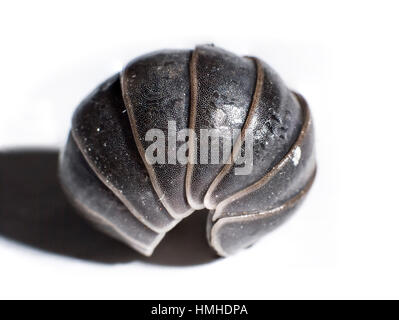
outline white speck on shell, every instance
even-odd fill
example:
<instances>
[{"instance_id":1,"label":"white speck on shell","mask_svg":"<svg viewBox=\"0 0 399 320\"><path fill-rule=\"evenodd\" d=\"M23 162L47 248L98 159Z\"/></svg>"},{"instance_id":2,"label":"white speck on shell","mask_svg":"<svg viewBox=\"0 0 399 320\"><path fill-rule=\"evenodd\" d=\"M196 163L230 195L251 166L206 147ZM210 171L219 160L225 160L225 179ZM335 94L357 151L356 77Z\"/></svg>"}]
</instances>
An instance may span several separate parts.
<instances>
[{"instance_id":1,"label":"white speck on shell","mask_svg":"<svg viewBox=\"0 0 399 320\"><path fill-rule=\"evenodd\" d=\"M291 158L292 162L293 162L294 166L297 166L300 160L301 156L301 149L298 145L298 147L296 147Z\"/></svg>"}]
</instances>

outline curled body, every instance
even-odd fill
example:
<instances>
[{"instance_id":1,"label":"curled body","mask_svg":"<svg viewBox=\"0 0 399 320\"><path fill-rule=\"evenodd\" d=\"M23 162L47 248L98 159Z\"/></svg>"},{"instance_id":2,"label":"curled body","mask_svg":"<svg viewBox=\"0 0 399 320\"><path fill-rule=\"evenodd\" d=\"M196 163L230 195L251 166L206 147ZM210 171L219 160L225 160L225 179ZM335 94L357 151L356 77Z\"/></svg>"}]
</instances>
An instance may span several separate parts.
<instances>
[{"instance_id":1,"label":"curled body","mask_svg":"<svg viewBox=\"0 0 399 320\"><path fill-rule=\"evenodd\" d=\"M60 158L60 177L65 190L80 212L100 229L145 255L150 255L168 231L196 210L208 209L207 235L209 243L220 256L227 256L251 245L283 222L298 208L313 183L316 172L313 123L310 111L304 98L288 88L274 70L259 58L241 57L212 45L201 45L192 50L165 50L148 54L132 60L120 73L108 79L93 91L78 107L73 117L71 132Z\"/></svg>"}]
</instances>

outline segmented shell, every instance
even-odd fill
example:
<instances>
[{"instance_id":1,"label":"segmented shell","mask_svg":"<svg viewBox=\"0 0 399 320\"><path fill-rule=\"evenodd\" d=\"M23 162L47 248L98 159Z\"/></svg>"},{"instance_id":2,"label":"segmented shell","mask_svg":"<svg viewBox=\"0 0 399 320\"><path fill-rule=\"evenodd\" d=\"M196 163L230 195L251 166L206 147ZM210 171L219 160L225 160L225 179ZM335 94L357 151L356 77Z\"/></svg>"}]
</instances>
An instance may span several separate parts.
<instances>
[{"instance_id":1,"label":"segmented shell","mask_svg":"<svg viewBox=\"0 0 399 320\"><path fill-rule=\"evenodd\" d=\"M211 45L202 45L193 50L165 50L139 57L128 64L121 73L105 81L80 104L73 117L71 133L60 160L60 177L65 190L81 213L103 231L127 244L144 255L151 255L165 234L184 218L196 210L205 208L210 209L207 228L208 241L220 256L226 256L251 245L265 234L279 225L297 208L312 185L316 171L313 127L310 112L303 97L289 90L275 72L266 64L257 58L241 57ZM201 163L200 158L204 161L199 138L203 129L234 130L239 133L234 139L227 155L229 162ZM150 129L162 130L167 138L171 131L178 132L187 128L188 139L165 139L168 161L164 164L150 164L144 153L154 143L145 138ZM235 156L246 153L244 139L249 129L253 134L253 168L249 174L240 175L236 174L241 165L234 162ZM185 151L187 163L177 162L175 153ZM219 154L223 154L222 144L219 144ZM175 125L171 129L171 119Z\"/></svg>"}]
</instances>

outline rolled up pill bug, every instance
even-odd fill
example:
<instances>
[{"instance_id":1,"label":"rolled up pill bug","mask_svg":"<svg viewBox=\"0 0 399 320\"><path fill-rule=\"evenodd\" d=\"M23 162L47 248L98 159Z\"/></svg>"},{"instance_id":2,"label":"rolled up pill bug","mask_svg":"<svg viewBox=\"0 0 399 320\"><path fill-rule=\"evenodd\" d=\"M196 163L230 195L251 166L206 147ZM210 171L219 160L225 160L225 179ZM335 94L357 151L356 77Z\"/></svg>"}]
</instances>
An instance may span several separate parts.
<instances>
[{"instance_id":1,"label":"rolled up pill bug","mask_svg":"<svg viewBox=\"0 0 399 320\"><path fill-rule=\"evenodd\" d=\"M125 243L142 254L150 256L165 234L195 210L208 209L207 235L210 246L221 256L227 256L251 245L286 220L298 207L314 181L316 168L312 119L306 102L302 96L289 90L277 74L265 63L257 58L241 57L211 45L201 45L192 50L164 50L142 56L132 61L118 74L108 79L92 92L78 107L73 117L71 133L60 158L60 178L65 191L81 213L101 230Z\"/></svg>"}]
</instances>

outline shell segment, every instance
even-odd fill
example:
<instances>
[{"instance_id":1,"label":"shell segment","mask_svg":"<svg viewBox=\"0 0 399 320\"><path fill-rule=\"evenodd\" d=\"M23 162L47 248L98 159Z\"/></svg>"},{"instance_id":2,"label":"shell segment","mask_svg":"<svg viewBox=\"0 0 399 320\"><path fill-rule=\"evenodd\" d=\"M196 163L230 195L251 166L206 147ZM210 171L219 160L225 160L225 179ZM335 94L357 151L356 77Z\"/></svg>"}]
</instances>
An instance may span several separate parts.
<instances>
[{"instance_id":1,"label":"shell segment","mask_svg":"<svg viewBox=\"0 0 399 320\"><path fill-rule=\"evenodd\" d=\"M314 154L314 136L313 127L309 111L306 104L302 105L305 116L305 121L295 143L290 147L289 151L284 154L281 159L262 176L252 184L240 190L217 205L213 219L215 220L225 215L235 215L237 212L254 213L280 206L301 191L305 186L315 170L316 166Z\"/></svg>"},{"instance_id":2,"label":"shell segment","mask_svg":"<svg viewBox=\"0 0 399 320\"><path fill-rule=\"evenodd\" d=\"M184 184L186 172L186 165L179 162L176 155L178 150L182 149L186 143L185 137L176 137L176 133L188 127L190 92L189 65L191 53L187 51L165 51L147 55L133 61L122 71L121 78L123 95L131 123L135 140L142 158L145 163L153 185L160 199L171 215L176 218L183 218L194 211L188 203L186 199ZM160 130L164 135L164 141L158 141L160 147L164 147L163 155L158 149L158 163L153 164L146 162L146 150L155 142L149 133L153 130Z\"/></svg>"},{"instance_id":3,"label":"shell segment","mask_svg":"<svg viewBox=\"0 0 399 320\"><path fill-rule=\"evenodd\" d=\"M80 150L90 166L103 183L122 201L135 217L148 227L157 232L165 232L171 229L177 222L168 213L161 203L150 182L149 176L141 159L134 141L128 118L121 94L119 76L115 76L106 81L87 98L81 104L76 111L72 123L72 134Z\"/></svg>"},{"instance_id":4,"label":"shell segment","mask_svg":"<svg viewBox=\"0 0 399 320\"><path fill-rule=\"evenodd\" d=\"M280 206L264 211L257 213L233 216L220 219L215 223L212 222L212 214L208 219L208 240L210 244L220 256L228 256L234 254L241 249L249 247L265 235L278 227L288 219L300 206L303 202L306 195L313 183L315 177L316 171L314 171L310 179L302 190L295 196Z\"/></svg>"},{"instance_id":5,"label":"shell segment","mask_svg":"<svg viewBox=\"0 0 399 320\"><path fill-rule=\"evenodd\" d=\"M131 213L121 201L101 182L88 165L81 153L72 137L69 137L67 144L63 152L60 167L60 173L61 181L70 199L82 214L99 229L114 238L126 243L139 252L149 257L155 248L163 238L164 234L159 234L151 230L145 226L136 218Z\"/></svg>"},{"instance_id":6,"label":"shell segment","mask_svg":"<svg viewBox=\"0 0 399 320\"><path fill-rule=\"evenodd\" d=\"M190 139L190 162L187 169L186 191L188 200L192 207L199 209L204 208L204 198L208 189L223 167L225 162L223 157L230 158L231 154L231 148L224 152L226 141L222 138L230 134L234 144L235 138L234 131L240 133L250 108L256 85L256 65L252 59L243 58L216 47L210 46L198 46L194 52L191 63L192 83L192 91L190 127L194 132L197 139ZM212 144L216 145L215 149L215 161L212 162ZM200 141L209 147L208 152L203 151ZM202 133L209 134L209 140L200 137ZM212 130L215 134L217 141L212 141Z\"/></svg>"},{"instance_id":7,"label":"shell segment","mask_svg":"<svg viewBox=\"0 0 399 320\"><path fill-rule=\"evenodd\" d=\"M206 196L206 204L209 209L215 209L217 204L238 192L248 187L260 179L277 164L280 160L284 158L297 138L301 129L304 119L304 113L296 98L286 87L278 75L269 67L263 62L261 66L264 78L262 85L259 102L253 107L253 111L247 116L247 126L246 130L250 130L253 136L253 148L252 146L253 161L251 170L249 174L237 174L241 164L234 164L232 168L223 176L216 180L209 190ZM238 151L243 154L247 153L244 143Z\"/></svg>"},{"instance_id":8,"label":"shell segment","mask_svg":"<svg viewBox=\"0 0 399 320\"><path fill-rule=\"evenodd\" d=\"M241 190L235 194L218 204L215 211L211 212L208 222L208 240L218 253L223 256L232 254L240 249L251 245L264 235L286 220L300 205L313 183L316 173L316 168L314 144L314 132L310 113L305 101L301 96L297 95L298 99L301 103L306 118L296 142L291 147L289 151L267 174L250 186Z\"/></svg>"}]
</instances>

